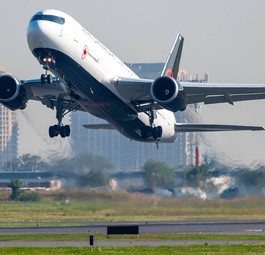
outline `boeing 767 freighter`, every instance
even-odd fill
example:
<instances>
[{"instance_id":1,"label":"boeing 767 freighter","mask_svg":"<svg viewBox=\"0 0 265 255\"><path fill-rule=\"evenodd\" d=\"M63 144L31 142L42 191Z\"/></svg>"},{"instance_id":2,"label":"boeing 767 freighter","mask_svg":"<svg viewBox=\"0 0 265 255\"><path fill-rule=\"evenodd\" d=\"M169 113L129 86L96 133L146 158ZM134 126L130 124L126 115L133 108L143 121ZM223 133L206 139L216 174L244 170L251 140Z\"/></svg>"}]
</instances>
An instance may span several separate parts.
<instances>
[{"instance_id":1,"label":"boeing 767 freighter","mask_svg":"<svg viewBox=\"0 0 265 255\"><path fill-rule=\"evenodd\" d=\"M4 74L0 76L0 102L10 110L25 109L28 100L36 100L56 111L57 124L49 127L49 137L68 137L70 133L70 126L62 123L64 115L72 111L85 111L106 121L106 124L90 125L84 125L85 128L94 129L115 129L125 136L136 141L170 143L176 140L178 132L230 131L239 130L265 130L260 126L251 126L177 123L173 112L185 110L188 104L200 103L211 104L226 102L232 104L237 101L265 99L265 85L248 85L218 84L183 82L177 81L177 77L184 39L179 33L164 66L161 76L154 80L141 79L107 48L74 19L63 12L55 10L45 10L37 13L30 20L27 32L28 45L33 54L46 71L39 79L27 80L20 80L11 75Z\"/></svg>"}]
</instances>

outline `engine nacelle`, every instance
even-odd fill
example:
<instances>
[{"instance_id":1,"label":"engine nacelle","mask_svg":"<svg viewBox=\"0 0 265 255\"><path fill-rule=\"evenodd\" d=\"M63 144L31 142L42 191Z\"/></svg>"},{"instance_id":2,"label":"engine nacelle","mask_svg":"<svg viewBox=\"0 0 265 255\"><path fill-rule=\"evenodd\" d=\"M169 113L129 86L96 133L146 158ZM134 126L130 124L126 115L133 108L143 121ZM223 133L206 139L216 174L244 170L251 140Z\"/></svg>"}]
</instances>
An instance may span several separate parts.
<instances>
[{"instance_id":1,"label":"engine nacelle","mask_svg":"<svg viewBox=\"0 0 265 255\"><path fill-rule=\"evenodd\" d=\"M23 109L26 107L27 99L25 90L18 80L14 77L10 75L5 74L0 76L0 101L3 105L11 110Z\"/></svg>"},{"instance_id":2,"label":"engine nacelle","mask_svg":"<svg viewBox=\"0 0 265 255\"><path fill-rule=\"evenodd\" d=\"M152 84L151 87L151 94L152 98L164 108L171 111L175 112L180 111L184 111L186 108L186 98L184 92L181 88L180 84L174 79L170 77L166 76L165 76L157 78Z\"/></svg>"}]
</instances>

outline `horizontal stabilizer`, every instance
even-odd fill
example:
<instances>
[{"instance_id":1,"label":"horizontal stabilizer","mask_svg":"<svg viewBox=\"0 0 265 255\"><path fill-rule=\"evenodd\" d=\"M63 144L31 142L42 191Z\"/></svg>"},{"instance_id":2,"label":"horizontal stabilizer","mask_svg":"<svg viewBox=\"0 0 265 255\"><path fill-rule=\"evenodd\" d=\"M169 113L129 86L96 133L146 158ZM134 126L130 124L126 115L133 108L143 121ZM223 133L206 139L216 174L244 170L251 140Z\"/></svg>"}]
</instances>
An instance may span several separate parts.
<instances>
[{"instance_id":1,"label":"horizontal stabilizer","mask_svg":"<svg viewBox=\"0 0 265 255\"><path fill-rule=\"evenodd\" d=\"M265 130L264 127L260 126L250 126L232 125L212 124L190 124L180 123L176 123L175 126L175 131L178 132L208 132L227 131L258 131Z\"/></svg>"},{"instance_id":2,"label":"horizontal stabilizer","mask_svg":"<svg viewBox=\"0 0 265 255\"><path fill-rule=\"evenodd\" d=\"M90 124L84 125L82 126L88 129L92 129L96 130L100 129L111 130L115 130L111 125L106 123L107 124Z\"/></svg>"}]
</instances>

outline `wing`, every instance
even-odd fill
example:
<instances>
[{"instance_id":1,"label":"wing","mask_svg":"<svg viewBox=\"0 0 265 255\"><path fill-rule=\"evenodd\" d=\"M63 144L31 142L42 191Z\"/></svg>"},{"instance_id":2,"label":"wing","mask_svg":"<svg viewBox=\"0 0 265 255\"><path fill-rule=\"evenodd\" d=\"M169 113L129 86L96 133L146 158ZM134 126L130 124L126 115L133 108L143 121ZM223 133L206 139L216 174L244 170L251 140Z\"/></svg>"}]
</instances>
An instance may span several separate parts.
<instances>
[{"instance_id":1,"label":"wing","mask_svg":"<svg viewBox=\"0 0 265 255\"><path fill-rule=\"evenodd\" d=\"M238 101L243 101L252 100L265 99L265 84L255 84L257 85L251 84L220 84L202 83L198 83L195 82L191 83L181 83L185 93L188 104L199 103L201 102L205 104L227 103L232 104Z\"/></svg>"},{"instance_id":2,"label":"wing","mask_svg":"<svg viewBox=\"0 0 265 255\"><path fill-rule=\"evenodd\" d=\"M232 104L238 101L265 99L265 84L218 84L208 83L186 82L178 82L181 88L185 95L187 104L201 103L208 104L227 103ZM153 80L141 79L126 79L120 78L115 81L114 85L119 93L126 99L133 103L139 104L153 101L150 91Z\"/></svg>"},{"instance_id":3,"label":"wing","mask_svg":"<svg viewBox=\"0 0 265 255\"><path fill-rule=\"evenodd\" d=\"M156 84L156 91L160 91L162 98L170 94L175 95L176 90L185 96L185 104L203 103L207 104L226 103L232 104L237 101L255 100L260 99L265 99L265 84L261 85L243 84L245 85L237 84L215 84L191 82L177 82L173 81L177 76L184 40L182 36L178 34L169 55L162 72L162 76L170 76L172 80L168 87L167 84L170 80L166 79L162 80L160 76L159 87L157 80L136 79L131 79L119 77L112 80L113 85L115 86L120 95L133 104L138 106L147 103L152 103L156 101L151 96L151 89L155 89L151 86ZM157 104L155 106L156 109L161 108L161 105ZM142 107L138 107L138 111L142 111ZM171 103L174 99L172 97Z\"/></svg>"},{"instance_id":4,"label":"wing","mask_svg":"<svg viewBox=\"0 0 265 255\"><path fill-rule=\"evenodd\" d=\"M63 89L63 85L58 79L54 77L52 83L50 84L46 83L42 84L40 79L28 80L19 81L24 90L25 88L27 100L32 100L39 101L44 105L45 105L49 108L53 109L57 107L59 102L62 104L63 109L71 111L76 110L82 110L82 108L74 101L67 94Z\"/></svg>"},{"instance_id":5,"label":"wing","mask_svg":"<svg viewBox=\"0 0 265 255\"><path fill-rule=\"evenodd\" d=\"M179 123L175 123L175 131L178 132L208 132L227 131L260 131L264 130L264 127L260 126L254 126L230 125L210 124L193 124Z\"/></svg>"}]
</instances>

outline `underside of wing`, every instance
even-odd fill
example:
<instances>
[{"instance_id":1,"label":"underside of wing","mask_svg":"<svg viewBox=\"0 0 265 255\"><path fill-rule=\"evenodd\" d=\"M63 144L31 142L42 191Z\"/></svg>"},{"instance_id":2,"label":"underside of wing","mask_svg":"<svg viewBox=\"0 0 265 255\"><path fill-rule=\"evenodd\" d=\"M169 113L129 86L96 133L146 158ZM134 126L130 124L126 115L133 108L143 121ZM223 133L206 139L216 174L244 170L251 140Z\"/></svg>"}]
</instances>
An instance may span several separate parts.
<instances>
[{"instance_id":1,"label":"underside of wing","mask_svg":"<svg viewBox=\"0 0 265 255\"><path fill-rule=\"evenodd\" d=\"M227 131L260 131L264 130L264 127L260 126L252 126L236 125L232 125L212 124L195 124L187 123L189 124L181 123L175 123L175 131L178 132L208 132Z\"/></svg>"},{"instance_id":2,"label":"underside of wing","mask_svg":"<svg viewBox=\"0 0 265 255\"><path fill-rule=\"evenodd\" d=\"M63 108L70 111L75 110L83 110L68 94L63 90L62 85L60 81L54 77L54 78L51 84L44 83L46 84L43 85L40 80L41 79L30 80L26 80L22 82L23 86L26 91L27 97L28 99L33 100L39 101L44 105L45 105L49 108L53 109L57 107L59 101L61 103Z\"/></svg>"},{"instance_id":3,"label":"underside of wing","mask_svg":"<svg viewBox=\"0 0 265 255\"><path fill-rule=\"evenodd\" d=\"M15 77L9 74L5 74L0 76L0 82L1 86L0 95L0 102L5 106L11 110L25 109L28 101L31 100L40 101L44 105L45 105L49 108L53 109L58 107L60 103L60 107L66 110L82 110L80 106L65 92L60 81L56 78L51 78L50 83L43 83L41 79L25 80L19 80Z\"/></svg>"},{"instance_id":4,"label":"underside of wing","mask_svg":"<svg viewBox=\"0 0 265 255\"><path fill-rule=\"evenodd\" d=\"M192 104L199 103L210 104L225 103L234 104L234 102L243 101L265 99L265 84L216 84L208 83L186 82L178 82L182 92L186 99L186 104ZM134 104L143 104L153 102L156 104L156 101L152 98L150 91L153 80L131 79L123 79L121 78L116 80L115 85L118 92L125 98ZM158 103L155 107L155 109L163 108Z\"/></svg>"},{"instance_id":5,"label":"underside of wing","mask_svg":"<svg viewBox=\"0 0 265 255\"><path fill-rule=\"evenodd\" d=\"M200 103L208 104L225 103L233 104L234 102L252 100L265 99L265 84L221 84L203 83L189 82L191 83L181 82L183 88L186 96L187 104Z\"/></svg>"},{"instance_id":6,"label":"underside of wing","mask_svg":"<svg viewBox=\"0 0 265 255\"><path fill-rule=\"evenodd\" d=\"M110 124L106 123L102 124L87 124L82 126L85 128L95 130L101 129L106 130L115 130Z\"/></svg>"},{"instance_id":7,"label":"underside of wing","mask_svg":"<svg viewBox=\"0 0 265 255\"><path fill-rule=\"evenodd\" d=\"M134 102L138 102L136 101L143 102L152 100L150 92L150 88L153 81L154 80L146 79L132 79L120 77L116 79L112 81L112 82L117 90L121 96L129 101Z\"/></svg>"}]
</instances>

